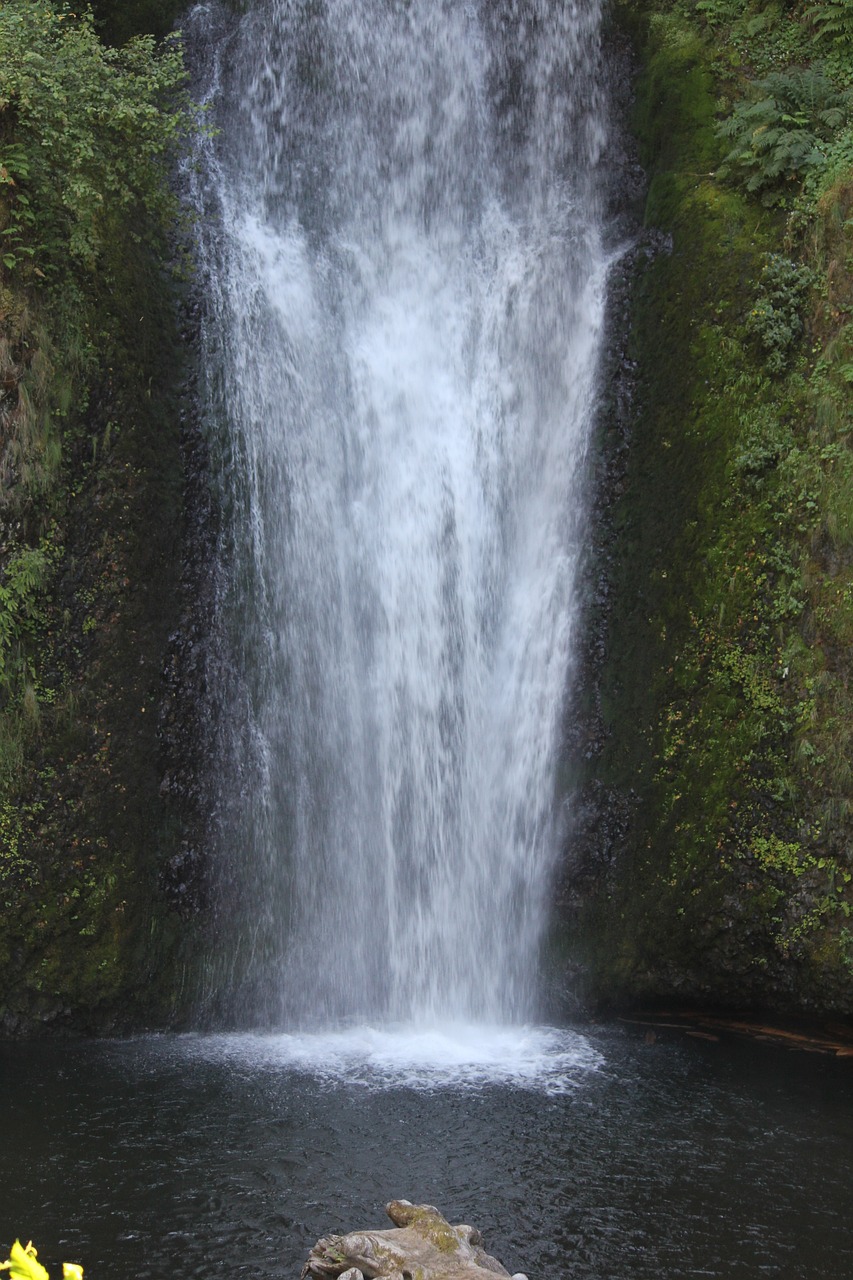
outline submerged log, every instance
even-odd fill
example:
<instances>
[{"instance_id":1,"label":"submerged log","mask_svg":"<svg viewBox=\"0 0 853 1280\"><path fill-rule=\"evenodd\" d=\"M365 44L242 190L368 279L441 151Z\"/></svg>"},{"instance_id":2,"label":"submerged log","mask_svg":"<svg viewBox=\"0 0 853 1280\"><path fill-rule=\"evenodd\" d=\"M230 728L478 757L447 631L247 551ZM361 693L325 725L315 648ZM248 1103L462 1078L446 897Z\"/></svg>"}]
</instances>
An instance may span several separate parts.
<instances>
[{"instance_id":1,"label":"submerged log","mask_svg":"<svg viewBox=\"0 0 853 1280\"><path fill-rule=\"evenodd\" d=\"M495 1275L509 1277L508 1270L482 1249L480 1233L468 1225L453 1226L431 1205L414 1205L407 1200L395 1200L386 1205L386 1212L395 1225L394 1229L354 1231L345 1235L324 1237L314 1246L302 1271L302 1280L454 1280L493 1280ZM527 1280L518 1273L511 1280Z\"/></svg>"}]
</instances>

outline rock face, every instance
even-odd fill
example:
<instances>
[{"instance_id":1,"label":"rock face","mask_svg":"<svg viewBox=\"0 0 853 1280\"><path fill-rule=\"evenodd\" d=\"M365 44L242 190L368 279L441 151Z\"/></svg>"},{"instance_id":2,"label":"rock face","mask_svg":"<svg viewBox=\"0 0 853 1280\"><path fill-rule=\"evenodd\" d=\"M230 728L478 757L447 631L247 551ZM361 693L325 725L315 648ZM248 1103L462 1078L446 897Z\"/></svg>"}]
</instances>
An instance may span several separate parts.
<instances>
[{"instance_id":1,"label":"rock face","mask_svg":"<svg viewBox=\"0 0 853 1280\"><path fill-rule=\"evenodd\" d=\"M386 1205L386 1212L395 1225L394 1229L355 1231L346 1235L324 1237L314 1246L302 1271L302 1279L327 1280L416 1280L485 1280L496 1275L505 1277L510 1275L501 1264L482 1249L480 1233L469 1225L452 1226L433 1206L412 1204L405 1200L395 1200ZM512 1280L527 1280L518 1273Z\"/></svg>"}]
</instances>

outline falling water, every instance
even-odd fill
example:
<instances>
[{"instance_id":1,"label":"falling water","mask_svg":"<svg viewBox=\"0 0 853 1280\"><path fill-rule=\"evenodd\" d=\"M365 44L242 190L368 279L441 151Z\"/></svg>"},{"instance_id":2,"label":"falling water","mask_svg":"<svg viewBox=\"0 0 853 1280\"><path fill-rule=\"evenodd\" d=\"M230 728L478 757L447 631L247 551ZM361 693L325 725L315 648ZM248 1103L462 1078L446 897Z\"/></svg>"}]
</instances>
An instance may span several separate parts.
<instances>
[{"instance_id":1,"label":"falling water","mask_svg":"<svg viewBox=\"0 0 853 1280\"><path fill-rule=\"evenodd\" d=\"M555 783L578 603L585 457L593 413L606 267L596 178L604 143L596 0L259 0L239 21L212 5L197 5L188 21L190 46L220 133L203 145L196 197L202 205L203 375L207 421L222 510L218 604L219 697L226 709L217 750L220 927L211 984L231 990L232 1018L246 1025L333 1025L342 1019L522 1021L533 1013L534 978L557 842Z\"/></svg>"}]
</instances>

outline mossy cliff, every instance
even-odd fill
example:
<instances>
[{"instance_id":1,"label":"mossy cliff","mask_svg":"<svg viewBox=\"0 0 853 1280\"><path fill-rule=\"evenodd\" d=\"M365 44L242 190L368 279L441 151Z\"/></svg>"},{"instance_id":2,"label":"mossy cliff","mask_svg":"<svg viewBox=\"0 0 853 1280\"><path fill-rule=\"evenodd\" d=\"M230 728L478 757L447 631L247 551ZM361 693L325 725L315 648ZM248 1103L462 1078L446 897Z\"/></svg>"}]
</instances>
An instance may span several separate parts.
<instances>
[{"instance_id":1,"label":"mossy cliff","mask_svg":"<svg viewBox=\"0 0 853 1280\"><path fill-rule=\"evenodd\" d=\"M590 752L561 895L573 979L600 1004L675 998L797 1012L853 1015L853 409L853 20L847 0L784 4L744 0L614 0L610 21L633 40L640 68L633 122L649 182L644 218L649 234L635 255L625 364L634 370L631 414L604 424L603 439L629 438L603 485L601 566L606 583L589 615L590 633L604 641L588 710ZM97 0L93 21L61 2L5 0L0 15L0 605L0 1030L19 1032L46 1026L101 1030L167 1020L192 943L193 851L182 845L186 812L157 737L170 635L180 619L185 478L178 395L185 374L177 331L175 205L168 192L169 167L192 115L184 96L179 44L160 44L178 7L169 0ZM168 734L185 742L191 718L177 711Z\"/></svg>"},{"instance_id":2,"label":"mossy cliff","mask_svg":"<svg viewBox=\"0 0 853 1280\"><path fill-rule=\"evenodd\" d=\"M853 1015L853 402L853 102L853 22L844 7L718 0L616 1L611 20L633 38L640 66L633 122L649 184L643 221L670 239L665 249L636 255L627 354L635 370L627 465L610 479L603 558L607 603L591 609L590 626L605 638L594 709L598 747L580 793L587 801L561 891L576 978L588 996L604 1004L677 999L795 1013Z\"/></svg>"},{"instance_id":3,"label":"mossy cliff","mask_svg":"<svg viewBox=\"0 0 853 1280\"><path fill-rule=\"evenodd\" d=\"M183 479L178 392L183 375L176 324L174 204L168 190L168 168L188 119L179 46L142 39L119 51L103 43L91 21L67 5L8 0L0 13L0 536L0 898L0 1031L21 1032L48 1024L100 1030L165 1016L186 932L164 889L164 868L180 846L180 815L160 793L157 722L169 633L179 617ZM100 4L96 16L119 23L123 39L135 6Z\"/></svg>"}]
</instances>

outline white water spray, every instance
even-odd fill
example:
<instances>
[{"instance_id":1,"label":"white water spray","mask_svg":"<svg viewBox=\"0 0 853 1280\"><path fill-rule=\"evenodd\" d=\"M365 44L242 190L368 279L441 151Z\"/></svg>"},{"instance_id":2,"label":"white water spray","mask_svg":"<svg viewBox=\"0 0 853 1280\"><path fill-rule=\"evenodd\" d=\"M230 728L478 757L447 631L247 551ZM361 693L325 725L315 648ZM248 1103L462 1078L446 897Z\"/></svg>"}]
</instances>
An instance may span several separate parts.
<instances>
[{"instance_id":1,"label":"white water spray","mask_svg":"<svg viewBox=\"0 0 853 1280\"><path fill-rule=\"evenodd\" d=\"M223 924L213 982L233 990L233 1017L248 1025L331 1025L341 1020L521 1022L534 1011L535 974L555 853L555 780L574 631L583 522L584 457L593 415L605 272L595 176L603 144L597 0L262 0L229 33L214 6L198 5L188 23L191 50L207 67L219 134L203 155L203 368L208 421L223 510L218 642L229 714L220 749Z\"/></svg>"}]
</instances>

